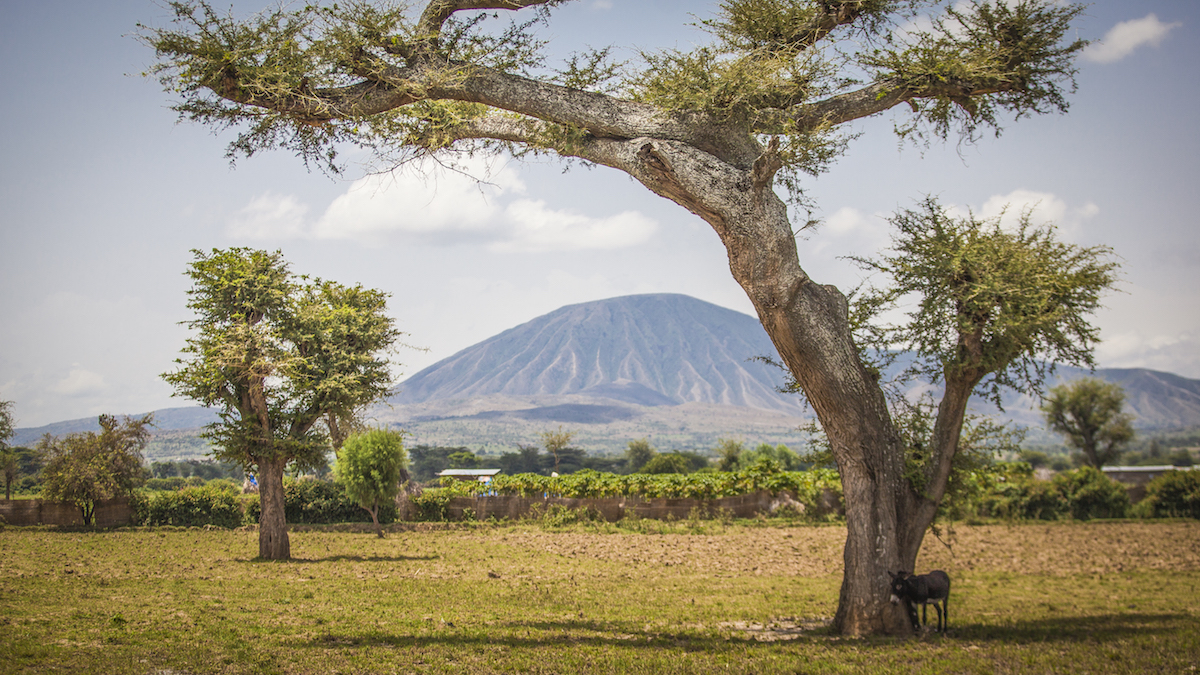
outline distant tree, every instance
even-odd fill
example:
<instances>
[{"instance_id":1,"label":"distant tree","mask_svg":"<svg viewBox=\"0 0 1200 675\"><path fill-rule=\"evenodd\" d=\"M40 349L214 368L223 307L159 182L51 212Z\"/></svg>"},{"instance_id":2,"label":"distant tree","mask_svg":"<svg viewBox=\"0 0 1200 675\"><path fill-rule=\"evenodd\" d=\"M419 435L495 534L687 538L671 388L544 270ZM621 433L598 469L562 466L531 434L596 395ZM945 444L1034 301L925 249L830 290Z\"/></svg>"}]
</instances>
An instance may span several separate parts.
<instances>
[{"instance_id":1,"label":"distant tree","mask_svg":"<svg viewBox=\"0 0 1200 675\"><path fill-rule=\"evenodd\" d=\"M761 460L769 460L781 469L787 471L798 471L803 463L799 455L783 444L773 446L767 443L761 443L752 450L741 454L735 468L745 469Z\"/></svg>"},{"instance_id":2,"label":"distant tree","mask_svg":"<svg viewBox=\"0 0 1200 675\"><path fill-rule=\"evenodd\" d=\"M1051 389L1041 409L1051 430L1064 436L1071 446L1081 451L1086 465L1097 469L1115 460L1121 451L1121 447L1133 439L1132 416L1121 412L1126 394L1119 385L1094 378L1082 378L1072 382L1059 385Z\"/></svg>"},{"instance_id":3,"label":"distant tree","mask_svg":"<svg viewBox=\"0 0 1200 675\"><path fill-rule=\"evenodd\" d=\"M624 455L626 469L628 473L636 473L650 461L658 453L651 445L647 438L634 440L629 442Z\"/></svg>"},{"instance_id":4,"label":"distant tree","mask_svg":"<svg viewBox=\"0 0 1200 675\"><path fill-rule=\"evenodd\" d=\"M13 417L11 412L13 401L0 401L0 469L3 473L5 482L6 500L11 499L11 486L19 474L19 459L14 449L10 447L8 443L15 433Z\"/></svg>"},{"instance_id":5,"label":"distant tree","mask_svg":"<svg viewBox=\"0 0 1200 675\"><path fill-rule=\"evenodd\" d=\"M408 449L410 461L409 466L411 473L412 480L419 482L427 482L432 480L442 471L448 468L452 468L450 457L455 454L462 452L470 452L468 448L460 446L456 447L417 445Z\"/></svg>"},{"instance_id":6,"label":"distant tree","mask_svg":"<svg viewBox=\"0 0 1200 675\"><path fill-rule=\"evenodd\" d=\"M479 458L472 452L468 450L462 450L457 452L453 453L448 456L449 468L462 469L472 469L477 467L479 463Z\"/></svg>"},{"instance_id":7,"label":"distant tree","mask_svg":"<svg viewBox=\"0 0 1200 675\"><path fill-rule=\"evenodd\" d=\"M3 474L5 485L5 500L11 499L11 490L12 484L16 481L20 474L20 458L18 454L17 449L7 445L0 445L0 470Z\"/></svg>"},{"instance_id":8,"label":"distant tree","mask_svg":"<svg viewBox=\"0 0 1200 675\"><path fill-rule=\"evenodd\" d=\"M147 472L144 466L142 453L149 439L149 428L153 423L151 414L138 419L126 417L120 424L112 415L100 415L99 420L101 433L89 432L74 433L56 438L46 434L39 443L39 449L48 459L43 471L44 479L42 494L46 499L74 504L80 508L85 524L93 525L96 502L132 494L134 489L145 482Z\"/></svg>"},{"instance_id":9,"label":"distant tree","mask_svg":"<svg viewBox=\"0 0 1200 675\"><path fill-rule=\"evenodd\" d=\"M570 431L565 431L561 426L555 431L547 431L540 434L542 445L545 449L554 459L554 464L553 471L557 473L560 472L560 464L562 451L569 447L575 433Z\"/></svg>"},{"instance_id":10,"label":"distant tree","mask_svg":"<svg viewBox=\"0 0 1200 675\"><path fill-rule=\"evenodd\" d=\"M526 473L544 473L548 462L543 461L546 457L540 454L540 447L529 445L519 445L517 452L511 452L503 453L499 459L500 465L504 473L511 475Z\"/></svg>"},{"instance_id":11,"label":"distant tree","mask_svg":"<svg viewBox=\"0 0 1200 675\"><path fill-rule=\"evenodd\" d=\"M679 453L673 452L669 453L658 453L638 471L638 473L653 474L685 474L693 472L692 464L689 458Z\"/></svg>"},{"instance_id":12,"label":"distant tree","mask_svg":"<svg viewBox=\"0 0 1200 675\"><path fill-rule=\"evenodd\" d=\"M235 247L227 250L193 251L194 259L187 273L193 282L188 305L198 316L187 324L195 333L188 341L178 370L163 375L177 393L218 410L220 421L209 426L205 435L214 442L213 456L256 471L260 494L259 557L274 560L290 558L282 478L289 463L304 469L322 465L331 446L327 432L317 424L323 419L345 419L364 406L387 396L393 380L386 355L399 335L386 311L386 294L379 291L292 275L281 254Z\"/></svg>"},{"instance_id":13,"label":"distant tree","mask_svg":"<svg viewBox=\"0 0 1200 675\"><path fill-rule=\"evenodd\" d=\"M746 452L746 448L742 442L729 439L719 439L717 447L714 450L718 458L717 470L728 472L736 471L741 465L742 454Z\"/></svg>"},{"instance_id":14,"label":"distant tree","mask_svg":"<svg viewBox=\"0 0 1200 675\"><path fill-rule=\"evenodd\" d=\"M384 537L378 516L380 506L394 500L399 490L403 468L407 465L408 458L403 446L403 434L394 430L376 429L349 436L338 453L334 471L337 481L344 487L347 497L358 504L371 515L378 538Z\"/></svg>"}]
</instances>

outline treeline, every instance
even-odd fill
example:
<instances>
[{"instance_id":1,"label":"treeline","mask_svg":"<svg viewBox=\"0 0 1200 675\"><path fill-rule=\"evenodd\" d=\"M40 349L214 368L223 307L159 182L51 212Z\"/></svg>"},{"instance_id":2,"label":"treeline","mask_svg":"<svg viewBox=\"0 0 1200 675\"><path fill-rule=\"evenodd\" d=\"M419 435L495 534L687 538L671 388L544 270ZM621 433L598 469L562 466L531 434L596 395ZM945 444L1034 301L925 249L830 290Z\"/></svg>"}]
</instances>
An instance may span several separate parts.
<instances>
[{"instance_id":1,"label":"treeline","mask_svg":"<svg viewBox=\"0 0 1200 675\"><path fill-rule=\"evenodd\" d=\"M408 449L410 460L409 472L412 480L422 483L433 482L439 473L447 469L476 469L497 468L507 475L530 474L549 476L554 473L568 475L586 470L621 475L642 474L685 474L707 471L736 471L749 468L763 459L771 459L781 470L792 471L808 469L813 465L785 445L774 446L764 443L751 449L739 441L723 440L706 454L690 451L658 452L645 438L630 442L625 453L619 456L604 456L588 455L584 450L569 446L552 450L532 445L520 445L516 451L495 455L479 455L465 447L418 445Z\"/></svg>"}]
</instances>

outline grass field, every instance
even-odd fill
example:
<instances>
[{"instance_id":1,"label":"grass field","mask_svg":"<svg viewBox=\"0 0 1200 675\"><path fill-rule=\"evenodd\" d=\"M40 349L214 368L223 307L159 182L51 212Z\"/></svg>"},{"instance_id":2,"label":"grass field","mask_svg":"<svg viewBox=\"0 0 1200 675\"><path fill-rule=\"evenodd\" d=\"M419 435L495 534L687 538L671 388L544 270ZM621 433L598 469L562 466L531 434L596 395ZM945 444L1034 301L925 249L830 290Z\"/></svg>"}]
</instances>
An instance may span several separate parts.
<instances>
[{"instance_id":1,"label":"grass field","mask_svg":"<svg viewBox=\"0 0 1200 675\"><path fill-rule=\"evenodd\" d=\"M250 530L138 529L98 532L11 527L0 531L0 673L152 673L627 673L938 673L1195 672L1200 665L1200 522L1142 522L956 527L947 543L928 537L919 570L940 567L953 576L949 634L903 639L847 639L829 634L841 574L842 527L644 521L623 527L605 524L549 529L536 525L470 525L397 530L381 541L369 533L315 530L293 532L291 563L256 562L257 534Z\"/></svg>"}]
</instances>

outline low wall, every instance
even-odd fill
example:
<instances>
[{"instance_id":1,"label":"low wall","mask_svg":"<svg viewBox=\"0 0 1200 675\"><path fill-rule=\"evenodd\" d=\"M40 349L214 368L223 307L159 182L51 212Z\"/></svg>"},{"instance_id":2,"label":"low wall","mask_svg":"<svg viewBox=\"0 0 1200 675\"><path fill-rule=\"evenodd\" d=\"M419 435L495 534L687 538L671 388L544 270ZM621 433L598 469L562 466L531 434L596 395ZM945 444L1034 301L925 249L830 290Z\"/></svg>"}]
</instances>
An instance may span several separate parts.
<instances>
[{"instance_id":1,"label":"low wall","mask_svg":"<svg viewBox=\"0 0 1200 675\"><path fill-rule=\"evenodd\" d=\"M508 495L452 498L447 505L448 514L451 519L462 519L468 510L478 519L519 519L527 516L536 509L544 511L548 507L556 505L571 509L589 509L599 514L605 521L616 522L628 516L662 520L688 518L695 510L703 517L714 517L725 511L735 518L747 518L774 512L780 508L789 507L803 512L807 508L786 492L776 496L765 491L753 494L713 499L616 497L607 498L524 497ZM840 511L840 502L835 492L825 491L815 513L808 515L821 516Z\"/></svg>"},{"instance_id":2,"label":"low wall","mask_svg":"<svg viewBox=\"0 0 1200 675\"><path fill-rule=\"evenodd\" d=\"M84 524L80 508L72 504L31 499L0 500L0 517L6 523L12 525L53 525L80 526ZM133 512L128 499L121 498L98 502L95 509L95 525L99 527L116 527L132 523Z\"/></svg>"}]
</instances>

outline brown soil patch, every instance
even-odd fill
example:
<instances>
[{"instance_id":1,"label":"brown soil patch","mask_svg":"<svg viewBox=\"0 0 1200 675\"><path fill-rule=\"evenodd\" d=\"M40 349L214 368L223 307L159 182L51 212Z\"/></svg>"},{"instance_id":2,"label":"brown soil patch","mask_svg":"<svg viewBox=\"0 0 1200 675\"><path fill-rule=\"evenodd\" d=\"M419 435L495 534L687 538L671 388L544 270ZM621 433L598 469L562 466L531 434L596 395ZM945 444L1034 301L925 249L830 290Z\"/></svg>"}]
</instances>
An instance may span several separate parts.
<instances>
[{"instance_id":1,"label":"brown soil patch","mask_svg":"<svg viewBox=\"0 0 1200 675\"><path fill-rule=\"evenodd\" d=\"M930 533L925 540L917 569L969 570L1058 575L1123 572L1141 569L1200 570L1200 522L1161 523L1117 523L1090 523L957 526L941 533L949 548ZM523 548L575 558L585 558L642 566L682 566L703 574L772 575L809 577L840 574L843 568L842 553L846 532L844 527L802 527L798 528L734 528L720 535L656 534L626 534L600 535L592 533L533 531L505 532L507 543Z\"/></svg>"}]
</instances>

